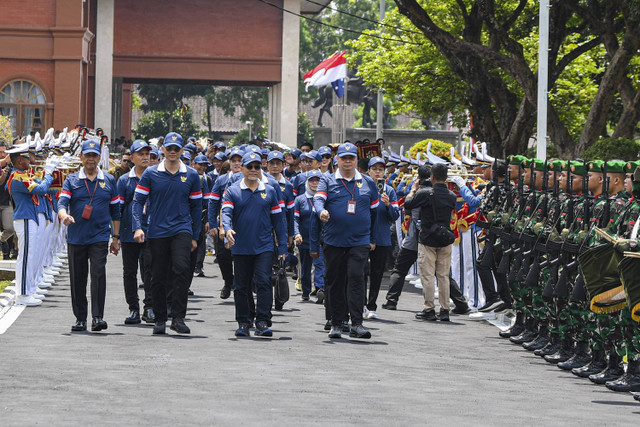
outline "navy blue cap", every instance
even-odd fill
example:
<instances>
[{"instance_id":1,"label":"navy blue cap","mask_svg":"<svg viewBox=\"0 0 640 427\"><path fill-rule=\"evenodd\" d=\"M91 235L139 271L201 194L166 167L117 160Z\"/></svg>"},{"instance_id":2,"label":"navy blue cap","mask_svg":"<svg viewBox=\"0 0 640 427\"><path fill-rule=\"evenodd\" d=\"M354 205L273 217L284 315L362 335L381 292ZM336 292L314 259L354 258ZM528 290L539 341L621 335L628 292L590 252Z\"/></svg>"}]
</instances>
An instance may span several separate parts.
<instances>
[{"instance_id":1,"label":"navy blue cap","mask_svg":"<svg viewBox=\"0 0 640 427\"><path fill-rule=\"evenodd\" d=\"M218 149L226 149L226 148L225 144L221 141L217 141L213 146Z\"/></svg>"},{"instance_id":2,"label":"navy blue cap","mask_svg":"<svg viewBox=\"0 0 640 427\"><path fill-rule=\"evenodd\" d=\"M247 145L244 150L246 154L247 153L252 152L262 154L261 152L261 148L256 145L250 144L252 145Z\"/></svg>"},{"instance_id":3,"label":"navy blue cap","mask_svg":"<svg viewBox=\"0 0 640 427\"><path fill-rule=\"evenodd\" d=\"M312 178L316 178L320 179L322 177L322 173L318 170L316 169L312 169L314 170L307 171L306 174L306 181L307 181Z\"/></svg>"},{"instance_id":4,"label":"navy blue cap","mask_svg":"<svg viewBox=\"0 0 640 427\"><path fill-rule=\"evenodd\" d=\"M250 151L245 154L244 155L242 159L242 165L244 166L250 163L257 162L262 162L261 154Z\"/></svg>"},{"instance_id":5,"label":"navy blue cap","mask_svg":"<svg viewBox=\"0 0 640 427\"><path fill-rule=\"evenodd\" d=\"M196 146L193 144L189 143L187 144L186 144L184 148L189 151L194 152L198 151L197 150Z\"/></svg>"},{"instance_id":6,"label":"navy blue cap","mask_svg":"<svg viewBox=\"0 0 640 427\"><path fill-rule=\"evenodd\" d=\"M183 139L181 135L177 133L173 132L169 132L164 138L163 144L165 147L172 146L172 145L177 146L181 148L183 147Z\"/></svg>"},{"instance_id":7,"label":"navy blue cap","mask_svg":"<svg viewBox=\"0 0 640 427\"><path fill-rule=\"evenodd\" d=\"M262 156L268 156L271 150L270 150L267 148L262 148L261 152Z\"/></svg>"},{"instance_id":8,"label":"navy blue cap","mask_svg":"<svg viewBox=\"0 0 640 427\"><path fill-rule=\"evenodd\" d=\"M338 149L337 153L337 157L352 156L353 156L357 157L358 153L357 152L357 148L354 144L348 143L344 143L339 146Z\"/></svg>"},{"instance_id":9,"label":"navy blue cap","mask_svg":"<svg viewBox=\"0 0 640 427\"><path fill-rule=\"evenodd\" d=\"M306 157L312 159L316 160L320 162L322 161L322 157L319 153L318 151L314 150L311 151L306 153Z\"/></svg>"},{"instance_id":10,"label":"navy blue cap","mask_svg":"<svg viewBox=\"0 0 640 427\"><path fill-rule=\"evenodd\" d=\"M289 151L289 152L293 157L298 158L299 158L302 152L298 149L296 148Z\"/></svg>"},{"instance_id":11,"label":"navy blue cap","mask_svg":"<svg viewBox=\"0 0 640 427\"><path fill-rule=\"evenodd\" d=\"M225 161L227 160L227 156L226 155L223 151L219 151L221 152L216 153L214 157L214 159L220 160L221 161Z\"/></svg>"},{"instance_id":12,"label":"navy blue cap","mask_svg":"<svg viewBox=\"0 0 640 427\"><path fill-rule=\"evenodd\" d=\"M151 150L150 154L155 154L158 158L159 156L159 152L157 148L158 147L152 146L150 146Z\"/></svg>"},{"instance_id":13,"label":"navy blue cap","mask_svg":"<svg viewBox=\"0 0 640 427\"><path fill-rule=\"evenodd\" d=\"M202 154L201 154L197 156L196 156L192 163L196 163L203 164L211 165L211 164L206 156Z\"/></svg>"},{"instance_id":14,"label":"navy blue cap","mask_svg":"<svg viewBox=\"0 0 640 427\"><path fill-rule=\"evenodd\" d=\"M189 138L188 136L187 143L193 142L191 141L195 141L197 140L194 136L190 136Z\"/></svg>"},{"instance_id":15,"label":"navy blue cap","mask_svg":"<svg viewBox=\"0 0 640 427\"><path fill-rule=\"evenodd\" d=\"M134 153L139 151L143 149L151 149L151 146L145 141L140 139L134 141L131 146L131 153Z\"/></svg>"},{"instance_id":16,"label":"navy blue cap","mask_svg":"<svg viewBox=\"0 0 640 427\"><path fill-rule=\"evenodd\" d=\"M274 150L270 152L267 158L267 161L270 162L270 161L275 159L279 160L284 161L284 157L282 153L280 151Z\"/></svg>"},{"instance_id":17,"label":"navy blue cap","mask_svg":"<svg viewBox=\"0 0 640 427\"><path fill-rule=\"evenodd\" d=\"M184 151L181 156L181 159L186 160L191 160L191 153L187 151Z\"/></svg>"},{"instance_id":18,"label":"navy blue cap","mask_svg":"<svg viewBox=\"0 0 640 427\"><path fill-rule=\"evenodd\" d=\"M326 155L331 155L332 153L331 148L327 146L323 146L318 149L318 152L321 156Z\"/></svg>"},{"instance_id":19,"label":"navy blue cap","mask_svg":"<svg viewBox=\"0 0 640 427\"><path fill-rule=\"evenodd\" d=\"M228 156L228 159L230 159L234 156L239 156L242 158L244 155L245 154L243 150L239 147L233 147L231 150L231 151Z\"/></svg>"},{"instance_id":20,"label":"navy blue cap","mask_svg":"<svg viewBox=\"0 0 640 427\"><path fill-rule=\"evenodd\" d=\"M82 155L83 154L94 153L100 155L101 153L101 147L99 142L95 140L88 140L83 142L81 150Z\"/></svg>"},{"instance_id":21,"label":"navy blue cap","mask_svg":"<svg viewBox=\"0 0 640 427\"><path fill-rule=\"evenodd\" d=\"M386 165L384 159L378 156L374 156L376 157L372 157L369 161L368 166L370 168L374 165L380 163L384 166Z\"/></svg>"}]
</instances>

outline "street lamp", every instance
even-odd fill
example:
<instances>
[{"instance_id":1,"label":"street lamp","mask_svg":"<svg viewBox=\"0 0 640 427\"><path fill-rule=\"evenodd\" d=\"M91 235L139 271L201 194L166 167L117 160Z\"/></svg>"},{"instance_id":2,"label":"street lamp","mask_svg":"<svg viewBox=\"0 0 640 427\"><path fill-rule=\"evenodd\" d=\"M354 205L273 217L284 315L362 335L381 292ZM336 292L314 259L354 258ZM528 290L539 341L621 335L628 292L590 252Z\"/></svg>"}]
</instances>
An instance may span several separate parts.
<instances>
[{"instance_id":1,"label":"street lamp","mask_svg":"<svg viewBox=\"0 0 640 427\"><path fill-rule=\"evenodd\" d=\"M251 121L246 121L245 123L248 127L249 133L249 137L250 143L252 140L252 123Z\"/></svg>"}]
</instances>

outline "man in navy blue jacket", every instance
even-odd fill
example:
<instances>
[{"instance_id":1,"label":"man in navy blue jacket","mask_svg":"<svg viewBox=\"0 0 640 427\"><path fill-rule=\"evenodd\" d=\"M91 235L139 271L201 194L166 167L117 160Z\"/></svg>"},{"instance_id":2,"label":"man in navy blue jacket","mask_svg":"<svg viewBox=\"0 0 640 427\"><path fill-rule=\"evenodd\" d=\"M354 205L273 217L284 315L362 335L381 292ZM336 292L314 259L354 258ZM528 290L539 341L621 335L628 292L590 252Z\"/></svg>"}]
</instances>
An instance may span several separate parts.
<instances>
[{"instance_id":1,"label":"man in navy blue jacket","mask_svg":"<svg viewBox=\"0 0 640 427\"><path fill-rule=\"evenodd\" d=\"M255 285L257 297L256 312L256 336L273 336L269 327L273 297L270 279L274 255L273 231L276 233L278 256L284 260L287 248L287 239L286 222L282 220L283 211L274 187L261 181L261 171L262 159L260 153L250 152L243 155L243 179L227 188L224 194L221 215L223 226L226 233L227 245L231 248L234 264L234 297L236 312L236 319L239 325L235 336L249 336L250 316L249 299L252 281Z\"/></svg>"},{"instance_id":2,"label":"man in navy blue jacket","mask_svg":"<svg viewBox=\"0 0 640 427\"><path fill-rule=\"evenodd\" d=\"M139 243L134 240L134 232L132 220L132 203L136 188L142 175L149 165L151 147L145 140L137 140L132 143L131 150L131 159L134 165L129 172L121 176L118 181L117 186L121 204L121 225L120 229L122 250L123 268L123 278L125 297L130 313L125 320L125 324L137 324L141 323L139 298L138 293L137 274L139 263L144 287L143 311L142 320L148 323L155 323L150 285L151 273L151 256L146 243ZM144 212L142 225L143 231L147 231L148 223L148 216Z\"/></svg>"},{"instance_id":3,"label":"man in navy blue jacket","mask_svg":"<svg viewBox=\"0 0 640 427\"><path fill-rule=\"evenodd\" d=\"M101 151L100 142L93 140L83 142L80 158L83 166L80 171L72 174L65 180L60 196L58 207L58 217L68 228L68 253L73 311L77 321L72 327L72 331L86 331L87 305L86 290L88 273L91 277L92 321L91 331L107 330L108 324L103 318L106 290L106 264L109 240L112 236L111 252L117 255L120 248L119 231L121 214L120 209L120 200L115 179L98 168Z\"/></svg>"},{"instance_id":4,"label":"man in navy blue jacket","mask_svg":"<svg viewBox=\"0 0 640 427\"><path fill-rule=\"evenodd\" d=\"M376 220L379 200L376 185L370 178L356 171L357 157L357 147L350 143L345 143L339 146L337 154L337 172L323 176L313 199L315 209L324 225L324 250L326 270L325 286L328 294L332 325L329 338L341 338L342 323L351 315L351 325L350 336L358 338L371 338L371 333L362 325L364 293L364 266L370 251L375 249L377 229ZM312 240L321 240L315 236Z\"/></svg>"},{"instance_id":5,"label":"man in navy blue jacket","mask_svg":"<svg viewBox=\"0 0 640 427\"><path fill-rule=\"evenodd\" d=\"M186 315L189 281L193 275L190 269L191 252L195 252L202 225L202 193L199 175L195 170L186 166L180 159L183 152L183 140L180 134L172 132L165 136L162 148L165 158L162 162L145 170L136 188L133 203L133 225L135 242L142 243L147 236L152 259L152 279L151 286L154 312L156 319L153 334L164 334L166 329L167 311L167 291L171 292L171 308L172 318L171 329L182 334L189 334L190 330L184 321ZM145 207L150 220L147 234L142 230L142 218Z\"/></svg>"}]
</instances>

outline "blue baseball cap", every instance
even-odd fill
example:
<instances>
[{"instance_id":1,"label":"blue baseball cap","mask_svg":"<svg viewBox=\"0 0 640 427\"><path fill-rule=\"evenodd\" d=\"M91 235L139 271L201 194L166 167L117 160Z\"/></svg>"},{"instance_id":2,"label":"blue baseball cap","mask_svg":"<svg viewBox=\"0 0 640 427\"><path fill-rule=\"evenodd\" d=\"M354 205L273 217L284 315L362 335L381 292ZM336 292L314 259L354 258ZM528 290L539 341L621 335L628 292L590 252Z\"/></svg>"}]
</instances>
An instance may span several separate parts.
<instances>
[{"instance_id":1,"label":"blue baseball cap","mask_svg":"<svg viewBox=\"0 0 640 427\"><path fill-rule=\"evenodd\" d=\"M370 168L374 165L380 163L384 166L386 165L384 159L378 156L374 156L376 157L372 157L369 161L368 166Z\"/></svg>"},{"instance_id":2,"label":"blue baseball cap","mask_svg":"<svg viewBox=\"0 0 640 427\"><path fill-rule=\"evenodd\" d=\"M318 152L321 156L326 155L331 155L332 153L331 148L327 146L322 146L317 150Z\"/></svg>"},{"instance_id":3,"label":"blue baseball cap","mask_svg":"<svg viewBox=\"0 0 640 427\"><path fill-rule=\"evenodd\" d=\"M350 143L344 143L339 146L337 152L337 157L352 156L358 157L357 156L357 149L355 145Z\"/></svg>"},{"instance_id":4,"label":"blue baseball cap","mask_svg":"<svg viewBox=\"0 0 640 427\"><path fill-rule=\"evenodd\" d=\"M227 159L227 157L225 153L221 151L217 153L216 153L214 157L214 159L216 159L222 161L226 161Z\"/></svg>"},{"instance_id":5,"label":"blue baseball cap","mask_svg":"<svg viewBox=\"0 0 640 427\"><path fill-rule=\"evenodd\" d=\"M262 148L261 151L262 156L268 156L270 152L271 151L267 148Z\"/></svg>"},{"instance_id":6,"label":"blue baseball cap","mask_svg":"<svg viewBox=\"0 0 640 427\"><path fill-rule=\"evenodd\" d=\"M244 155L245 154L243 150L239 147L235 147L231 149L231 151L228 156L228 159L230 159L235 156L239 156L242 158Z\"/></svg>"},{"instance_id":7,"label":"blue baseball cap","mask_svg":"<svg viewBox=\"0 0 640 427\"><path fill-rule=\"evenodd\" d=\"M186 151L184 151L181 156L181 159L186 160L191 160L191 156L190 152Z\"/></svg>"},{"instance_id":8,"label":"blue baseball cap","mask_svg":"<svg viewBox=\"0 0 640 427\"><path fill-rule=\"evenodd\" d=\"M211 164L206 156L202 154L199 155L194 158L193 163L204 164L211 165Z\"/></svg>"},{"instance_id":9,"label":"blue baseball cap","mask_svg":"<svg viewBox=\"0 0 640 427\"><path fill-rule=\"evenodd\" d=\"M242 159L242 165L244 166L250 163L257 162L261 163L262 161L261 155L259 153L255 153L255 152L250 151L245 154L244 155Z\"/></svg>"},{"instance_id":10,"label":"blue baseball cap","mask_svg":"<svg viewBox=\"0 0 640 427\"><path fill-rule=\"evenodd\" d=\"M81 150L82 155L83 154L94 153L98 155L102 154L101 153L101 147L99 142L95 140L88 140L83 142Z\"/></svg>"},{"instance_id":11,"label":"blue baseball cap","mask_svg":"<svg viewBox=\"0 0 640 427\"><path fill-rule=\"evenodd\" d=\"M247 145L244 150L246 154L247 153L251 152L258 153L261 155L262 155L261 150L261 148L256 145L250 144L252 145Z\"/></svg>"},{"instance_id":12,"label":"blue baseball cap","mask_svg":"<svg viewBox=\"0 0 640 427\"><path fill-rule=\"evenodd\" d=\"M314 150L311 151L306 153L306 158L313 159L318 161L321 162L322 158L318 151Z\"/></svg>"},{"instance_id":13,"label":"blue baseball cap","mask_svg":"<svg viewBox=\"0 0 640 427\"><path fill-rule=\"evenodd\" d=\"M322 173L318 170L316 169L312 169L314 170L307 171L306 174L306 181L310 180L312 178L316 178L320 179L322 177Z\"/></svg>"},{"instance_id":14,"label":"blue baseball cap","mask_svg":"<svg viewBox=\"0 0 640 427\"><path fill-rule=\"evenodd\" d=\"M189 143L187 144L186 144L184 148L189 151L193 153L195 153L197 150L196 146L193 144Z\"/></svg>"},{"instance_id":15,"label":"blue baseball cap","mask_svg":"<svg viewBox=\"0 0 640 427\"><path fill-rule=\"evenodd\" d=\"M151 150L150 154L153 154L157 156L158 157L159 157L159 153L158 148L154 146L150 146Z\"/></svg>"},{"instance_id":16,"label":"blue baseball cap","mask_svg":"<svg viewBox=\"0 0 640 427\"><path fill-rule=\"evenodd\" d=\"M212 146L218 149L226 149L226 148L225 144L221 141L218 141Z\"/></svg>"},{"instance_id":17,"label":"blue baseball cap","mask_svg":"<svg viewBox=\"0 0 640 427\"><path fill-rule=\"evenodd\" d=\"M293 157L297 158L301 158L300 157L302 153L301 150L300 150L296 148L291 150L290 149L290 153Z\"/></svg>"},{"instance_id":18,"label":"blue baseball cap","mask_svg":"<svg viewBox=\"0 0 640 427\"><path fill-rule=\"evenodd\" d=\"M279 160L284 161L284 159L283 154L279 151L275 150L270 152L267 158L267 162L271 162L270 161L275 159Z\"/></svg>"},{"instance_id":19,"label":"blue baseball cap","mask_svg":"<svg viewBox=\"0 0 640 427\"><path fill-rule=\"evenodd\" d=\"M134 141L131 146L131 153L134 153L139 151L143 149L147 149L151 150L152 147L145 141L140 139Z\"/></svg>"},{"instance_id":20,"label":"blue baseball cap","mask_svg":"<svg viewBox=\"0 0 640 427\"><path fill-rule=\"evenodd\" d=\"M193 142L191 141L196 141L196 138L194 136L190 136L189 138L188 136L187 143Z\"/></svg>"},{"instance_id":21,"label":"blue baseball cap","mask_svg":"<svg viewBox=\"0 0 640 427\"><path fill-rule=\"evenodd\" d=\"M165 147L172 146L172 145L177 146L181 148L183 147L183 139L181 135L177 133L173 132L169 132L164 138L163 144Z\"/></svg>"}]
</instances>

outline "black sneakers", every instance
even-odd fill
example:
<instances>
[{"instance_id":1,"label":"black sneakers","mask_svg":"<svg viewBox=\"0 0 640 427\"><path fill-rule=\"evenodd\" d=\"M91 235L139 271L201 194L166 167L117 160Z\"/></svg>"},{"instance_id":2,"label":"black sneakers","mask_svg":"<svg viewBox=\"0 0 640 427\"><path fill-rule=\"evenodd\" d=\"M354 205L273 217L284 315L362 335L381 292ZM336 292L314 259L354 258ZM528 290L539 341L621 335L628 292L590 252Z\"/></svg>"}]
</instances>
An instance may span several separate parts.
<instances>
[{"instance_id":1,"label":"black sneakers","mask_svg":"<svg viewBox=\"0 0 640 427\"><path fill-rule=\"evenodd\" d=\"M352 325L350 332L350 337L365 339L367 339L371 338L371 334L369 330L365 327L362 325Z\"/></svg>"},{"instance_id":2,"label":"black sneakers","mask_svg":"<svg viewBox=\"0 0 640 427\"><path fill-rule=\"evenodd\" d=\"M184 319L178 318L173 318L172 321L170 329L180 334L190 334L190 328L185 324Z\"/></svg>"},{"instance_id":3,"label":"black sneakers","mask_svg":"<svg viewBox=\"0 0 640 427\"><path fill-rule=\"evenodd\" d=\"M257 321L256 324L255 336L262 336L271 337L273 334L266 321Z\"/></svg>"},{"instance_id":4,"label":"black sneakers","mask_svg":"<svg viewBox=\"0 0 640 427\"><path fill-rule=\"evenodd\" d=\"M423 309L423 310L415 314L415 318L419 320L431 321L435 321L437 320L437 316L436 315L435 310L429 310Z\"/></svg>"}]
</instances>

